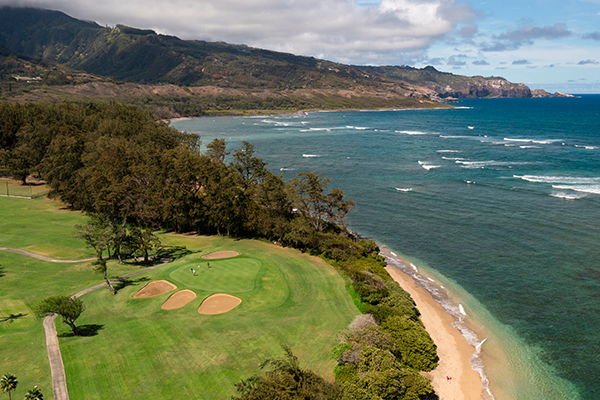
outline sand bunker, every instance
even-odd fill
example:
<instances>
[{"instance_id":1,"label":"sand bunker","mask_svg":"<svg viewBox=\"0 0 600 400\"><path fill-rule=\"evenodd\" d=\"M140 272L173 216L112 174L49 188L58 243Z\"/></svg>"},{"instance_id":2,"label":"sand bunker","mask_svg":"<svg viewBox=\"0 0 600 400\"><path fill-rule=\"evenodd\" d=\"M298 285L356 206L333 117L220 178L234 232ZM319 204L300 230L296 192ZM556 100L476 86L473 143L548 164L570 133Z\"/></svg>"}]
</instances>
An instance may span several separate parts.
<instances>
[{"instance_id":1,"label":"sand bunker","mask_svg":"<svg viewBox=\"0 0 600 400\"><path fill-rule=\"evenodd\" d=\"M135 298L145 298L157 296L171 291L177 288L174 284L164 280L154 281L149 283L143 288L134 295Z\"/></svg>"},{"instance_id":2,"label":"sand bunker","mask_svg":"<svg viewBox=\"0 0 600 400\"><path fill-rule=\"evenodd\" d=\"M219 259L235 257L235 256L239 255L239 253L234 251L218 251L202 256L203 259Z\"/></svg>"},{"instance_id":3,"label":"sand bunker","mask_svg":"<svg viewBox=\"0 0 600 400\"><path fill-rule=\"evenodd\" d=\"M161 308L167 310L177 309L184 306L196 298L196 294L192 290L185 289L175 293L171 296L162 304Z\"/></svg>"},{"instance_id":4,"label":"sand bunker","mask_svg":"<svg viewBox=\"0 0 600 400\"><path fill-rule=\"evenodd\" d=\"M233 309L239 305L242 301L242 300L234 296L227 294L222 293L218 293L210 296L203 301L198 310L199 314L210 315L215 315L225 313Z\"/></svg>"}]
</instances>

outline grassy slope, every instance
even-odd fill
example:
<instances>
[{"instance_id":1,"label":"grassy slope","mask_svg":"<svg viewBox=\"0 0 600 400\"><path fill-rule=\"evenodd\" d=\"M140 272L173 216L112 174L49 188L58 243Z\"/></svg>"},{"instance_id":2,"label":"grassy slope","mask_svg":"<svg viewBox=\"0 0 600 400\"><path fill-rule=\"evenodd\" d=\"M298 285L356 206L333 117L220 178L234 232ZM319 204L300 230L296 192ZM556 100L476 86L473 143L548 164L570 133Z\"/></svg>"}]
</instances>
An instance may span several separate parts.
<instances>
[{"instance_id":1,"label":"grassy slope","mask_svg":"<svg viewBox=\"0 0 600 400\"><path fill-rule=\"evenodd\" d=\"M114 296L102 289L83 296L87 309L77 323L91 330L98 329L96 336L69 338L67 326L57 321L61 347L71 398L193 398L214 399L227 397L233 393L234 383L258 371L258 365L264 358L281 355L280 342L290 344L303 364L329 377L334 364L328 354L336 344L335 333L346 326L358 312L344 288L344 281L330 266L318 259L262 242L211 237L162 235L169 245L186 245L192 254L142 276L135 277ZM3 372L15 373L21 382L16 397L33 385L39 385L47 398L51 398L50 377L41 320L34 318L29 305L49 295L74 293L99 282L101 277L91 272L91 264L59 264L40 261L15 254L2 252L0 260L0 286L9 289L0 291L0 311L5 317L11 314L27 314L11 322L0 323L0 356ZM57 210L58 204L50 201L0 198L0 246L30 249L45 243L51 255L85 256L90 253L70 235L73 225L84 221L80 213ZM197 299L178 310L165 311L159 307L171 293L147 299L134 299L133 295L150 280L166 279L176 284L179 289L190 288L198 294ZM202 299L215 292L228 292L244 300L239 307L224 315L206 316L196 313ZM200 256L217 250L236 250L241 256L225 260L211 260L210 271ZM113 275L136 271L137 266L121 266L110 263L109 272ZM189 271L193 266L198 270L196 278Z\"/></svg>"}]
</instances>

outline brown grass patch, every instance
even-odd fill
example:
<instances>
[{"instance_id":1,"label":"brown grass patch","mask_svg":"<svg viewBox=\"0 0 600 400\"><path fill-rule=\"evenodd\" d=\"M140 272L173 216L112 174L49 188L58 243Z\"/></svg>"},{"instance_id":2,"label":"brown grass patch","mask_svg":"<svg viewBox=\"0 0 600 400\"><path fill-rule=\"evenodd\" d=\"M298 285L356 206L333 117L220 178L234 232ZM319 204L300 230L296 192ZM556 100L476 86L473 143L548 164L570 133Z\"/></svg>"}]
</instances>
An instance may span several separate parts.
<instances>
[{"instance_id":1,"label":"brown grass patch","mask_svg":"<svg viewBox=\"0 0 600 400\"><path fill-rule=\"evenodd\" d=\"M234 296L227 294L222 293L218 293L210 296L203 301L198 310L199 313L205 315L215 315L225 313L235 308L240 304L241 304L242 300Z\"/></svg>"},{"instance_id":2,"label":"brown grass patch","mask_svg":"<svg viewBox=\"0 0 600 400\"><path fill-rule=\"evenodd\" d=\"M184 289L173 294L162 304L161 308L167 310L177 309L184 306L196 298L196 293L188 289Z\"/></svg>"},{"instance_id":3,"label":"brown grass patch","mask_svg":"<svg viewBox=\"0 0 600 400\"><path fill-rule=\"evenodd\" d=\"M171 291L177 288L175 285L165 280L154 281L149 283L143 288L134 295L135 298L145 298L157 296Z\"/></svg>"},{"instance_id":4,"label":"brown grass patch","mask_svg":"<svg viewBox=\"0 0 600 400\"><path fill-rule=\"evenodd\" d=\"M218 251L202 256L203 259L216 259L231 258L236 256L240 254L239 253L235 251Z\"/></svg>"}]
</instances>

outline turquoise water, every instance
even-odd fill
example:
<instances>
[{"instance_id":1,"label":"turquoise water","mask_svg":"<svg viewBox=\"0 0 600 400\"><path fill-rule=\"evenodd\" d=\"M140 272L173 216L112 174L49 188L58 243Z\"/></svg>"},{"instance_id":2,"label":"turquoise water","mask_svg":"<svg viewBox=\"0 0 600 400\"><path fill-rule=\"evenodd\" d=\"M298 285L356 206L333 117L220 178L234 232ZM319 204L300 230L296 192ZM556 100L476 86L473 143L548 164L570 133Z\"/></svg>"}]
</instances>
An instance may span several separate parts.
<instances>
[{"instance_id":1,"label":"turquoise water","mask_svg":"<svg viewBox=\"0 0 600 400\"><path fill-rule=\"evenodd\" d=\"M332 186L341 188L357 205L347 218L350 228L385 245L391 251L406 258L422 276L421 281L442 300L449 299L449 310L459 320L465 311L473 325L485 328L472 339L476 344L487 338L473 364L482 370L495 398L534 399L600 399L600 95L589 95L572 99L482 99L462 101L457 109L335 112L321 112L283 116L203 118L174 122L176 128L202 134L204 144L216 137L223 138L235 149L242 139L254 143L257 155L269 163L269 167L289 179L306 170L331 177Z\"/></svg>"}]
</instances>

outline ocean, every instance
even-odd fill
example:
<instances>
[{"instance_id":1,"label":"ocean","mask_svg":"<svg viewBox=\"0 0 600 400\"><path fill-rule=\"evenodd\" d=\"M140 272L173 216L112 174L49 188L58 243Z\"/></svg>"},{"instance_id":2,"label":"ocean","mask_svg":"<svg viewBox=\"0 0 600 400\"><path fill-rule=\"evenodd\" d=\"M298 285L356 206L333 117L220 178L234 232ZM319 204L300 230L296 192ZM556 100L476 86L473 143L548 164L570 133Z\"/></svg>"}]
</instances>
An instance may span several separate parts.
<instances>
[{"instance_id":1,"label":"ocean","mask_svg":"<svg viewBox=\"0 0 600 400\"><path fill-rule=\"evenodd\" d=\"M584 95L573 98L511 99L470 99L462 101L453 109L318 112L271 116L200 118L172 122L174 128L200 134L205 145L215 138L224 138L233 150L244 140L255 144L256 155L268 163L269 168L289 181L299 172L312 171L331 179L330 186L342 189L357 204L347 218L349 228L383 245L388 261L416 277L451 313L465 336L480 349L472 359L473 368L479 371L488 391L483 398L529 400L600 399L600 95Z\"/></svg>"}]
</instances>

